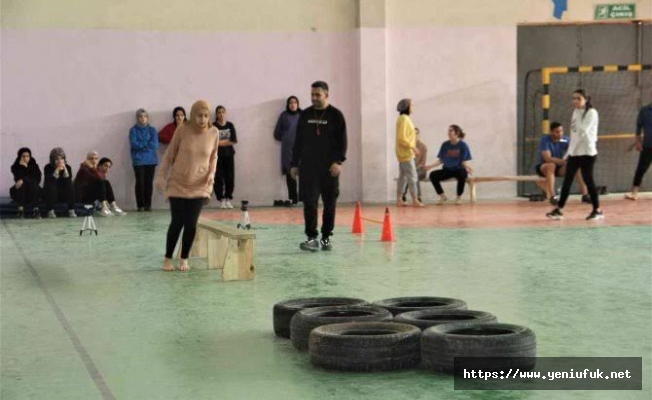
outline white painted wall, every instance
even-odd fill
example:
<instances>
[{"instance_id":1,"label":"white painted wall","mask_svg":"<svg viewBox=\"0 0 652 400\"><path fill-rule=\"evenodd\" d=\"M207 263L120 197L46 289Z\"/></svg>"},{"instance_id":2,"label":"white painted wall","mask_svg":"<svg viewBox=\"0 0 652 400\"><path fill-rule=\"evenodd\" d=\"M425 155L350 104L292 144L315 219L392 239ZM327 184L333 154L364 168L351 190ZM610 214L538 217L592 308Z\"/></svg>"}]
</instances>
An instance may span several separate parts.
<instances>
[{"instance_id":1,"label":"white painted wall","mask_svg":"<svg viewBox=\"0 0 652 400\"><path fill-rule=\"evenodd\" d=\"M46 163L50 149L59 146L65 149L73 171L92 148L113 159L116 164L110 176L119 203L129 208L135 205L133 191L134 179L129 156L128 130L135 122L135 110L142 107L150 111L150 123L160 129L171 120L171 110L181 104L189 112L191 104L198 99L207 99L215 107L218 103L227 107L229 119L237 126L239 143L236 147L236 179L235 200L247 198L254 204L271 204L273 199L286 197L284 180L280 177L279 158L280 149L272 134L278 115L284 110L286 97L292 94L299 96L303 107L309 106L310 83L319 79L326 80L331 87L331 102L345 113L349 131L349 156L341 182L343 202L356 200L359 185L359 153L358 54L358 39L355 32L314 33L310 32L280 33L177 33L97 30L4 30L2 41L2 161L5 172L0 177L0 192L7 193L12 181L8 168L13 161L15 152L21 146L31 147L41 167ZM156 193L154 206L163 206L162 196Z\"/></svg>"},{"instance_id":2,"label":"white painted wall","mask_svg":"<svg viewBox=\"0 0 652 400\"><path fill-rule=\"evenodd\" d=\"M388 113L390 117L389 128L394 129L398 113L394 110L400 98L412 98L415 103L412 118L429 150L428 164L434 160L442 142L447 140L447 127L452 124L460 125L467 134L466 141L470 146L476 175L511 175L516 171L516 27L442 27L415 29L388 29ZM483 198L515 196L515 184L488 184L479 189ZM398 166L392 145L388 150L394 160L392 177L398 176ZM428 183L427 187L431 199L434 195L434 189Z\"/></svg>"}]
</instances>

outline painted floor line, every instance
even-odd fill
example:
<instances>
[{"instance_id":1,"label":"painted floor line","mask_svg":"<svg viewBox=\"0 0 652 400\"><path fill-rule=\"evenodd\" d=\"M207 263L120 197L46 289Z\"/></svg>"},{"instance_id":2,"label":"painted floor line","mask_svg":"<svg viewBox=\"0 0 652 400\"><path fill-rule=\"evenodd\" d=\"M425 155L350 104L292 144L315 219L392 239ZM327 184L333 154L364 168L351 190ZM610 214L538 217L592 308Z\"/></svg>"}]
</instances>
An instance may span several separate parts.
<instances>
[{"instance_id":1,"label":"painted floor line","mask_svg":"<svg viewBox=\"0 0 652 400\"><path fill-rule=\"evenodd\" d=\"M93 381L100 392L104 400L115 400L115 398L95 364L60 308L57 304L45 285L39 275L35 268L25 254L23 250L17 241L14 235L9 229L3 220L3 226L11 238L13 243L18 250L23 261L34 278L54 312L56 316L72 343L77 353L83 362Z\"/></svg>"}]
</instances>

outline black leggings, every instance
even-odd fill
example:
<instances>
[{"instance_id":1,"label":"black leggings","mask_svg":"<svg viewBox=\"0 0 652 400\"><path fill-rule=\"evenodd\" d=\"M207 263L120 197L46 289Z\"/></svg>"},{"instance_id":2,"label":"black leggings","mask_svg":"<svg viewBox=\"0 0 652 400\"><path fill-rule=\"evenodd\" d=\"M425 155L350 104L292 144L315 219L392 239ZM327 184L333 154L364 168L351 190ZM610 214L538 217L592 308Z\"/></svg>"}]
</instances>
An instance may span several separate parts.
<instances>
[{"instance_id":1,"label":"black leggings","mask_svg":"<svg viewBox=\"0 0 652 400\"><path fill-rule=\"evenodd\" d=\"M577 171L581 169L581 174L587 186L591 200L592 205L594 210L599 209L599 199L593 176L593 172L594 166L597 156L569 156L567 162L566 169L560 199L558 204L558 208L563 208L568 198L573 181Z\"/></svg>"},{"instance_id":2,"label":"black leggings","mask_svg":"<svg viewBox=\"0 0 652 400\"><path fill-rule=\"evenodd\" d=\"M633 186L640 187L642 182L643 177L647 171L649 167L652 162L652 147L647 148L643 148L640 154L637 168L635 174L634 180L633 182Z\"/></svg>"},{"instance_id":3,"label":"black leggings","mask_svg":"<svg viewBox=\"0 0 652 400\"><path fill-rule=\"evenodd\" d=\"M84 193L79 200L81 202L85 204L92 204L97 200L101 202L106 201L110 204L114 202L115 198L111 184L108 180L99 180L99 179L88 185Z\"/></svg>"},{"instance_id":4,"label":"black leggings","mask_svg":"<svg viewBox=\"0 0 652 400\"><path fill-rule=\"evenodd\" d=\"M153 182L156 165L142 165L140 166L135 166L134 168L136 180L135 191L136 194L137 208L141 209L142 208L151 209L153 189Z\"/></svg>"},{"instance_id":5,"label":"black leggings","mask_svg":"<svg viewBox=\"0 0 652 400\"><path fill-rule=\"evenodd\" d=\"M195 237L197 222L203 205L204 199L200 198L189 199L183 198L174 198L169 198L172 219L167 233L166 252L165 257L171 259L177 242L182 229L183 233L181 251L181 259L187 259Z\"/></svg>"},{"instance_id":6,"label":"black leggings","mask_svg":"<svg viewBox=\"0 0 652 400\"><path fill-rule=\"evenodd\" d=\"M225 200L233 200L234 182L234 156L219 156L217 164L217 169L214 182L214 190L216 195L216 199L220 201Z\"/></svg>"},{"instance_id":7,"label":"black leggings","mask_svg":"<svg viewBox=\"0 0 652 400\"><path fill-rule=\"evenodd\" d=\"M466 169L462 168L463 169L443 169L434 171L430 173L429 178L433 185L438 195L442 195L444 191L440 183L440 182L448 179L453 178L457 179L457 196L461 196L464 191L464 186L468 177L468 173Z\"/></svg>"},{"instance_id":8,"label":"black leggings","mask_svg":"<svg viewBox=\"0 0 652 400\"><path fill-rule=\"evenodd\" d=\"M74 187L70 178L59 178L52 184L48 184L44 186L44 197L46 201L46 211L51 211L54 207L55 203L67 203L69 211L74 209Z\"/></svg>"}]
</instances>

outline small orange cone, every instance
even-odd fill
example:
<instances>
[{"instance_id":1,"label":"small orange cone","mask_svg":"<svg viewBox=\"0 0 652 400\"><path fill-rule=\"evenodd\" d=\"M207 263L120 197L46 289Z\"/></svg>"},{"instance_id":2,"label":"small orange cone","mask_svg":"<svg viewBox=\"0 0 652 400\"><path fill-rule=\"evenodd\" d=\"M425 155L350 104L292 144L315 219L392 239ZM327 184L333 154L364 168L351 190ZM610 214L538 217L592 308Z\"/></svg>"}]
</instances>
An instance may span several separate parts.
<instances>
[{"instance_id":1,"label":"small orange cone","mask_svg":"<svg viewBox=\"0 0 652 400\"><path fill-rule=\"evenodd\" d=\"M382 230L381 241L388 241L392 242L396 241L388 207L386 207L384 220Z\"/></svg>"},{"instance_id":2,"label":"small orange cone","mask_svg":"<svg viewBox=\"0 0 652 400\"><path fill-rule=\"evenodd\" d=\"M352 229L352 233L357 234L362 234L365 232L362 217L362 212L360 202L357 202L355 211L353 224Z\"/></svg>"}]
</instances>

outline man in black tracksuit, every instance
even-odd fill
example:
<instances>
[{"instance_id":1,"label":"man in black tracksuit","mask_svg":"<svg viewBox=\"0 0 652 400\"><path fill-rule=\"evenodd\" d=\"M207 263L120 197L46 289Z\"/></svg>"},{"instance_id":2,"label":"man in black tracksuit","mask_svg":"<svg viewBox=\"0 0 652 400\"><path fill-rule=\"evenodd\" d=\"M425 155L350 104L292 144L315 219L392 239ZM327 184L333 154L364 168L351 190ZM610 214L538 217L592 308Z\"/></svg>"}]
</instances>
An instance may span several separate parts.
<instances>
[{"instance_id":1,"label":"man in black tracksuit","mask_svg":"<svg viewBox=\"0 0 652 400\"><path fill-rule=\"evenodd\" d=\"M313 106L303 111L299 119L290 172L293 178L299 176L302 187L302 200L304 205L305 232L308 239L300 245L300 249L308 251L332 250L330 239L334 227L337 198L339 194L339 179L341 164L346 160L347 139L345 119L341 111L329 104L328 97L329 88L326 82L318 81L312 84L311 93L311 98ZM321 194L324 206L321 231L322 239L318 241L317 221L318 217L318 201Z\"/></svg>"}]
</instances>

